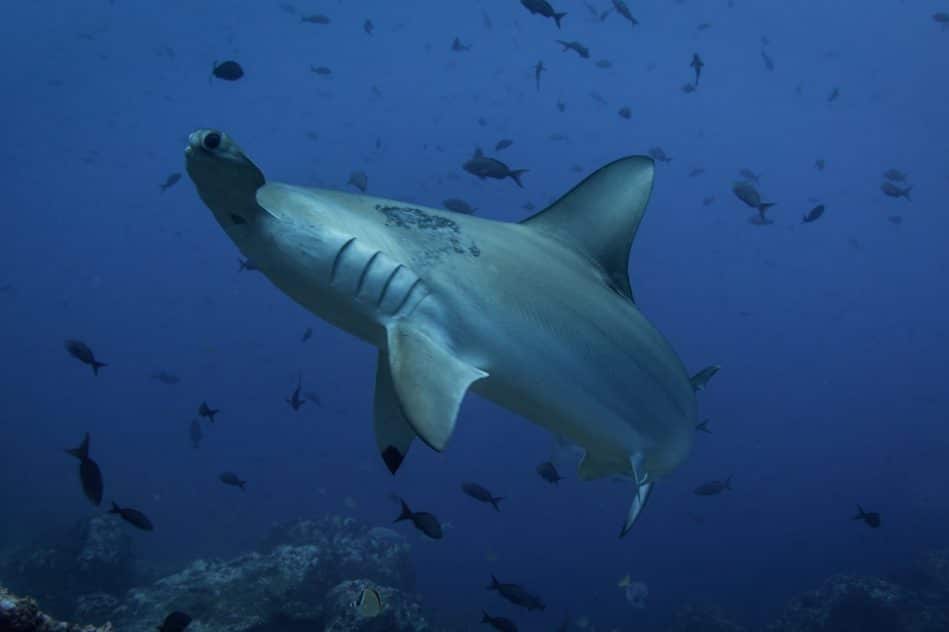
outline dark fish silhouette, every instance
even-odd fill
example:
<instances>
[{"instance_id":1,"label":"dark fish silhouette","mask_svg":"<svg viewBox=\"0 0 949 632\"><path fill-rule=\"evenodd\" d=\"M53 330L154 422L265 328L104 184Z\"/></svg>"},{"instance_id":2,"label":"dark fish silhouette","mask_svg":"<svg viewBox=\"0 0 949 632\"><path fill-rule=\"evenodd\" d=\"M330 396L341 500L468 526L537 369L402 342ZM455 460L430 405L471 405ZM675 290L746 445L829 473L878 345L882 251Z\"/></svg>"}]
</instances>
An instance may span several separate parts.
<instances>
[{"instance_id":1,"label":"dark fish silhouette","mask_svg":"<svg viewBox=\"0 0 949 632\"><path fill-rule=\"evenodd\" d=\"M571 41L555 40L564 47L561 51L574 50L582 58L586 59L590 57L589 49L578 41Z\"/></svg>"},{"instance_id":2,"label":"dark fish silhouette","mask_svg":"<svg viewBox=\"0 0 949 632\"><path fill-rule=\"evenodd\" d=\"M322 14L312 14L314 15L305 16L301 17L301 23L307 23L325 25L330 24L331 21L329 17Z\"/></svg>"},{"instance_id":3,"label":"dark fish silhouette","mask_svg":"<svg viewBox=\"0 0 949 632\"><path fill-rule=\"evenodd\" d=\"M374 28L374 24L370 19L366 19L363 25L363 29L368 35L372 35Z\"/></svg>"},{"instance_id":4,"label":"dark fish silhouette","mask_svg":"<svg viewBox=\"0 0 949 632\"><path fill-rule=\"evenodd\" d=\"M544 65L542 60L538 61L534 68L536 86L538 93L540 90L540 82L541 74L547 69Z\"/></svg>"},{"instance_id":5,"label":"dark fish silhouette","mask_svg":"<svg viewBox=\"0 0 949 632\"><path fill-rule=\"evenodd\" d=\"M518 629L515 623L509 619L502 617L491 617L486 611L482 611L483 616L481 622L482 624L486 623L495 629L504 632L517 632Z\"/></svg>"},{"instance_id":6,"label":"dark fish silhouette","mask_svg":"<svg viewBox=\"0 0 949 632\"><path fill-rule=\"evenodd\" d=\"M329 67L325 66L315 66L311 65L309 70L314 73L321 76L328 76L332 75L332 71Z\"/></svg>"},{"instance_id":7,"label":"dark fish silhouette","mask_svg":"<svg viewBox=\"0 0 949 632\"><path fill-rule=\"evenodd\" d=\"M245 486L247 481L241 480L234 472L225 472L219 475L219 480L226 485L238 487L243 491L246 491Z\"/></svg>"},{"instance_id":8,"label":"dark fish silhouette","mask_svg":"<svg viewBox=\"0 0 949 632\"><path fill-rule=\"evenodd\" d=\"M557 13L547 0L521 0L521 4L532 14L542 15L542 17L553 18L558 29L561 27L560 20L568 14L564 13Z\"/></svg>"},{"instance_id":9,"label":"dark fish silhouette","mask_svg":"<svg viewBox=\"0 0 949 632\"><path fill-rule=\"evenodd\" d=\"M309 340L312 336L312 328L308 327L304 332L301 338L301 342L305 342Z\"/></svg>"},{"instance_id":10,"label":"dark fish silhouette","mask_svg":"<svg viewBox=\"0 0 949 632\"><path fill-rule=\"evenodd\" d=\"M139 529L146 531L152 531L154 528L150 520L141 512L135 509L129 508L120 508L113 500L112 507L109 511L110 514L117 514L123 519Z\"/></svg>"},{"instance_id":11,"label":"dark fish silhouette","mask_svg":"<svg viewBox=\"0 0 949 632\"><path fill-rule=\"evenodd\" d=\"M190 624L192 619L187 613L176 611L168 615L162 624L157 628L159 632L183 632Z\"/></svg>"},{"instance_id":12,"label":"dark fish silhouette","mask_svg":"<svg viewBox=\"0 0 949 632\"><path fill-rule=\"evenodd\" d=\"M87 431L79 447L72 449L67 449L66 452L80 460L79 474L82 487L85 494L92 503L97 506L101 504L103 493L103 481L100 469L96 462L89 457L89 452L90 436Z\"/></svg>"},{"instance_id":13,"label":"dark fish silhouette","mask_svg":"<svg viewBox=\"0 0 949 632\"><path fill-rule=\"evenodd\" d=\"M761 56L764 63L765 67L768 71L773 71L775 67L773 60L766 52L763 47L761 51Z\"/></svg>"},{"instance_id":14,"label":"dark fish silhouette","mask_svg":"<svg viewBox=\"0 0 949 632\"><path fill-rule=\"evenodd\" d=\"M695 73L695 86L698 86L701 73L702 69L705 65L698 53L694 53L690 66L694 69Z\"/></svg>"},{"instance_id":15,"label":"dark fish silhouette","mask_svg":"<svg viewBox=\"0 0 949 632\"><path fill-rule=\"evenodd\" d=\"M305 399L301 399L300 395L302 387L302 372L298 377L298 383L291 396L287 398L287 402L294 411L298 411L306 401Z\"/></svg>"},{"instance_id":16,"label":"dark fish silhouette","mask_svg":"<svg viewBox=\"0 0 949 632\"><path fill-rule=\"evenodd\" d=\"M819 204L813 208L804 215L802 219L802 223L809 223L817 220L824 214L825 208L824 204Z\"/></svg>"},{"instance_id":17,"label":"dark fish silhouette","mask_svg":"<svg viewBox=\"0 0 949 632\"><path fill-rule=\"evenodd\" d=\"M629 21L633 27L639 24L638 20L632 15L630 10L624 1L625 0L612 0L612 3L617 13L621 16Z\"/></svg>"},{"instance_id":18,"label":"dark fish silhouette","mask_svg":"<svg viewBox=\"0 0 949 632\"><path fill-rule=\"evenodd\" d=\"M477 209L472 207L464 200L456 198L451 198L443 200L442 204L445 208L455 212L469 215L474 214Z\"/></svg>"},{"instance_id":19,"label":"dark fish silhouette","mask_svg":"<svg viewBox=\"0 0 949 632\"><path fill-rule=\"evenodd\" d=\"M512 170L504 163L496 159L485 156L479 146L472 157L463 164L463 169L483 180L484 178L504 179L509 177L514 180L517 185L522 188L521 176L529 170L523 169Z\"/></svg>"},{"instance_id":20,"label":"dark fish silhouette","mask_svg":"<svg viewBox=\"0 0 949 632\"><path fill-rule=\"evenodd\" d=\"M443 535L442 527L438 520L433 514L426 512L412 512L406 502L400 498L401 508L401 513L394 521L395 523L406 520L410 520L416 528L432 539L441 539Z\"/></svg>"},{"instance_id":21,"label":"dark fish silhouette","mask_svg":"<svg viewBox=\"0 0 949 632\"><path fill-rule=\"evenodd\" d=\"M240 79L245 75L242 67L237 61L229 60L219 64L215 61L212 66L212 76L227 81L236 81Z\"/></svg>"},{"instance_id":22,"label":"dark fish silhouette","mask_svg":"<svg viewBox=\"0 0 949 632\"><path fill-rule=\"evenodd\" d=\"M189 434L192 444L195 449L199 448L204 436L200 423L197 419L193 419L190 424Z\"/></svg>"},{"instance_id":23,"label":"dark fish silhouette","mask_svg":"<svg viewBox=\"0 0 949 632\"><path fill-rule=\"evenodd\" d=\"M213 409L208 406L206 402L202 402L198 409L198 413L200 417L204 417L208 419L212 424L215 420L215 415L221 411L218 409Z\"/></svg>"},{"instance_id":24,"label":"dark fish silhouette","mask_svg":"<svg viewBox=\"0 0 949 632\"><path fill-rule=\"evenodd\" d=\"M742 202L758 211L759 215L758 219L760 224L771 223L765 217L765 212L776 203L763 202L761 196L757 189L750 182L745 181L734 183L732 188L733 192Z\"/></svg>"},{"instance_id":25,"label":"dark fish silhouette","mask_svg":"<svg viewBox=\"0 0 949 632\"><path fill-rule=\"evenodd\" d=\"M726 490L733 490L730 483L732 477L730 476L724 481L711 481L703 484L694 489L694 494L702 496L708 496L720 494Z\"/></svg>"},{"instance_id":26,"label":"dark fish silhouette","mask_svg":"<svg viewBox=\"0 0 949 632\"><path fill-rule=\"evenodd\" d=\"M896 185L889 181L886 181L881 184L881 191L887 196L895 198L904 198L908 201L911 201L910 194L912 186L901 187Z\"/></svg>"},{"instance_id":27,"label":"dark fish silhouette","mask_svg":"<svg viewBox=\"0 0 949 632\"><path fill-rule=\"evenodd\" d=\"M708 426L710 419L705 419L696 425L696 431L704 432L711 434L711 431Z\"/></svg>"},{"instance_id":28,"label":"dark fish silhouette","mask_svg":"<svg viewBox=\"0 0 949 632\"><path fill-rule=\"evenodd\" d=\"M627 119L627 120L631 118L631 110L628 106L624 106L618 111L618 115L622 118Z\"/></svg>"},{"instance_id":29,"label":"dark fish silhouette","mask_svg":"<svg viewBox=\"0 0 949 632\"><path fill-rule=\"evenodd\" d=\"M94 373L97 377L99 369L108 366L107 364L100 362L96 360L92 351L86 344L78 340L71 339L65 341L65 347L68 353L79 361L92 367Z\"/></svg>"},{"instance_id":30,"label":"dark fish silhouette","mask_svg":"<svg viewBox=\"0 0 949 632\"><path fill-rule=\"evenodd\" d=\"M671 162L672 159L665 151L661 146L653 146L648 151L648 155L652 158L657 161L666 163Z\"/></svg>"},{"instance_id":31,"label":"dark fish silhouette","mask_svg":"<svg viewBox=\"0 0 949 632\"><path fill-rule=\"evenodd\" d=\"M538 465L536 471L541 477L543 479L549 483L556 484L563 479L559 474L555 466L552 462L548 461Z\"/></svg>"},{"instance_id":32,"label":"dark fish silhouette","mask_svg":"<svg viewBox=\"0 0 949 632\"><path fill-rule=\"evenodd\" d=\"M180 378L175 375L162 370L152 374L152 378L164 384L170 385L174 385L180 383Z\"/></svg>"},{"instance_id":33,"label":"dark fish silhouette","mask_svg":"<svg viewBox=\"0 0 949 632\"><path fill-rule=\"evenodd\" d=\"M881 518L879 513L875 512L865 512L862 507L858 504L858 511L857 515L853 517L853 520L863 520L870 528L878 528L881 524Z\"/></svg>"},{"instance_id":34,"label":"dark fish silhouette","mask_svg":"<svg viewBox=\"0 0 949 632\"><path fill-rule=\"evenodd\" d=\"M514 604L525 608L530 611L535 610L545 610L545 605L541 599L527 591L526 589L516 584L500 583L493 574L491 575L491 583L486 589L496 591L505 599Z\"/></svg>"},{"instance_id":35,"label":"dark fish silhouette","mask_svg":"<svg viewBox=\"0 0 949 632\"><path fill-rule=\"evenodd\" d=\"M459 38L455 37L453 41L451 46L451 50L457 52L463 52L471 50L471 45L467 45L463 44Z\"/></svg>"},{"instance_id":36,"label":"dark fish silhouette","mask_svg":"<svg viewBox=\"0 0 949 632\"><path fill-rule=\"evenodd\" d=\"M464 482L462 485L462 489L465 494L479 501L490 504L494 507L496 511L500 511L498 504L504 497L494 497L489 490L473 482Z\"/></svg>"},{"instance_id":37,"label":"dark fish silhouette","mask_svg":"<svg viewBox=\"0 0 949 632\"><path fill-rule=\"evenodd\" d=\"M513 144L513 140L509 139L502 139L496 143L495 150L500 151L509 147Z\"/></svg>"},{"instance_id":38,"label":"dark fish silhouette","mask_svg":"<svg viewBox=\"0 0 949 632\"><path fill-rule=\"evenodd\" d=\"M182 178L182 174L180 172L176 172L169 175L166 179L164 183L160 185L161 192L163 192L175 185Z\"/></svg>"}]
</instances>

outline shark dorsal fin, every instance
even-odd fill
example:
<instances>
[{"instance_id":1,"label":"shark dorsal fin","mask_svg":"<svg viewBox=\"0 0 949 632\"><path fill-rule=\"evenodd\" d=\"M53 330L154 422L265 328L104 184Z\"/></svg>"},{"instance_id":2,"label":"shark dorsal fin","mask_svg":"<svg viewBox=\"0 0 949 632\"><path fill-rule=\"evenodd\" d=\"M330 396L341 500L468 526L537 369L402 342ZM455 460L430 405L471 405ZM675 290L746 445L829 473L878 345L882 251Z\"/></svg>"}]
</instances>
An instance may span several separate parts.
<instances>
[{"instance_id":1,"label":"shark dorsal fin","mask_svg":"<svg viewBox=\"0 0 949 632\"><path fill-rule=\"evenodd\" d=\"M599 169L549 207L522 222L559 240L597 263L606 275L611 286L632 301L633 297L628 276L628 261L630 249L652 191L655 164L651 158L643 156L633 156L618 160Z\"/></svg>"}]
</instances>

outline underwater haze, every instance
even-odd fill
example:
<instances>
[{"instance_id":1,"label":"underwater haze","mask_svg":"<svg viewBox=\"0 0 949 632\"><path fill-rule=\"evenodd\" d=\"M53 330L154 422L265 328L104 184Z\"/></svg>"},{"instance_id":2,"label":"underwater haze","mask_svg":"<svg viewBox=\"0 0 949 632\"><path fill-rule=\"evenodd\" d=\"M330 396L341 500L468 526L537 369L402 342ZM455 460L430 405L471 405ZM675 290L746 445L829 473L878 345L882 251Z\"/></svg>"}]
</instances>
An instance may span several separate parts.
<instances>
[{"instance_id":1,"label":"underwater haze","mask_svg":"<svg viewBox=\"0 0 949 632\"><path fill-rule=\"evenodd\" d=\"M840 575L878 578L908 595L915 563L949 546L947 389L949 234L948 1L587 0L353 1L332 0L161 2L61 1L8 3L3 22L2 168L6 176L0 278L3 342L0 493L0 584L77 623L116 623L130 594L201 560L239 560L282 525L340 515L407 545L411 579L396 588L420 603L419 619L438 630L506 629L482 617L506 618L519 630L818 630L781 624L790 600ZM417 440L394 476L380 456L372 426L377 349L299 306L247 260L199 196L184 163L191 132L218 129L233 138L270 180L374 196L437 209L461 199L482 219L517 223L541 211L598 169L628 155L652 156L655 183L628 262L635 307L664 335L690 374L721 367L697 394L699 420L689 458L660 480L628 536L617 538L637 486L626 477L578 478L579 448L477 394L465 397L448 449L439 453ZM28 561L101 516L130 548L129 576L94 589L49 579L72 571L24 572ZM423 629L384 618L399 605L377 578L382 613L372 611L373 590L358 588L353 630ZM293 620L267 615L257 627L216 622L193 606L191 630L330 629L324 618ZM543 600L543 609L529 608L489 588L493 576ZM949 575L921 601L949 620ZM400 520L400 497L414 511L434 514L444 536L426 535L424 519ZM93 611L71 605L84 593L108 594L111 607ZM501 499L497 509L461 489L473 481ZM681 612L691 607L720 622L686 627ZM93 497L89 458L101 470L101 505ZM902 613L880 630L920 630ZM143 617L116 630L155 629L162 621ZM127 513L108 513L113 504L147 515L149 531ZM837 607L830 629L859 629ZM563 479L552 485L536 468L550 461ZM570 306L596 324L597 306ZM89 455L70 455L89 433ZM270 600L241 607L279 610ZM493 160L477 174L476 153ZM557 291L556 275L535 282Z\"/></svg>"}]
</instances>

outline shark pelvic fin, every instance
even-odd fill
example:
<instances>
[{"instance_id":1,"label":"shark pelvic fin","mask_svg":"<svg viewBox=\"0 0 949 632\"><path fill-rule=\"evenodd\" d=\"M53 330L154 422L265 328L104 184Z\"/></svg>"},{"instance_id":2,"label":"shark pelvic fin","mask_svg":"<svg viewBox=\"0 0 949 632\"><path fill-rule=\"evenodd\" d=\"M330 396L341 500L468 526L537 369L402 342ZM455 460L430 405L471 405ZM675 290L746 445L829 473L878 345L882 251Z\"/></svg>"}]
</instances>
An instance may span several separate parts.
<instances>
[{"instance_id":1,"label":"shark pelvic fin","mask_svg":"<svg viewBox=\"0 0 949 632\"><path fill-rule=\"evenodd\" d=\"M388 354L381 350L378 355L373 408L374 412L374 428L377 445L384 462L391 473L395 474L405 457L416 434L403 413L393 385Z\"/></svg>"},{"instance_id":2,"label":"shark pelvic fin","mask_svg":"<svg viewBox=\"0 0 949 632\"><path fill-rule=\"evenodd\" d=\"M451 351L419 329L398 320L387 328L389 365L393 386L405 418L416 434L433 449L440 451L444 449L453 431L462 400L469 387L474 381L486 377L487 373L458 359Z\"/></svg>"},{"instance_id":3,"label":"shark pelvic fin","mask_svg":"<svg viewBox=\"0 0 949 632\"><path fill-rule=\"evenodd\" d=\"M632 156L611 163L599 169L546 209L521 222L557 239L598 264L613 289L632 300L633 296L628 276L628 260L631 247L652 191L655 164L651 158L643 156Z\"/></svg>"}]
</instances>

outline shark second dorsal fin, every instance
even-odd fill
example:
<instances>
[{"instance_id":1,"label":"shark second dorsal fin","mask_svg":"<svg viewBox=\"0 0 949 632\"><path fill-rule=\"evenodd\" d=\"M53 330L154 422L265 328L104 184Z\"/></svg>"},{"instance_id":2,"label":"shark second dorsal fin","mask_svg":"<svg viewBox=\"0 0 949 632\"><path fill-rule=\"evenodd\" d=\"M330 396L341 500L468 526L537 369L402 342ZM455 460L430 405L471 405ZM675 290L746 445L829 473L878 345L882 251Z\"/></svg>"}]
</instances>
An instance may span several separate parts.
<instances>
[{"instance_id":1,"label":"shark second dorsal fin","mask_svg":"<svg viewBox=\"0 0 949 632\"><path fill-rule=\"evenodd\" d=\"M646 156L632 156L611 163L599 169L546 209L523 221L522 224L554 237L598 264L614 289L632 300L633 296L628 276L628 262L630 249L651 194L654 176L654 161Z\"/></svg>"},{"instance_id":2,"label":"shark second dorsal fin","mask_svg":"<svg viewBox=\"0 0 949 632\"><path fill-rule=\"evenodd\" d=\"M453 431L461 403L469 387L474 381L486 377L487 373L459 359L447 348L419 329L403 322L396 322L387 328L387 338L390 375L403 415L414 432L433 449L440 451L444 449Z\"/></svg>"}]
</instances>

